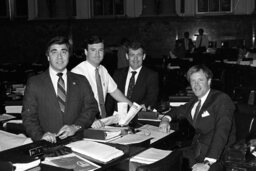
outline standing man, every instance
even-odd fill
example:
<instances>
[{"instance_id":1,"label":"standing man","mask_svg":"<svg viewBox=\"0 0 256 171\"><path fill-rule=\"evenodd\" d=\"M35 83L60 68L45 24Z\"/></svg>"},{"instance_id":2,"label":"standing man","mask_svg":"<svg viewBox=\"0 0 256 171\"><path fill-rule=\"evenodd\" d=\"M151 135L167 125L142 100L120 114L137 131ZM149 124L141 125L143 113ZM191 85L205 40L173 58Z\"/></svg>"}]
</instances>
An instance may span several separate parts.
<instances>
[{"instance_id":1,"label":"standing man","mask_svg":"<svg viewBox=\"0 0 256 171\"><path fill-rule=\"evenodd\" d=\"M42 74L32 77L28 80L23 101L22 119L27 133L34 141L43 139L50 142L56 142L56 137L58 136L62 139L75 134L78 130L90 127L99 111L98 110L97 104L90 86L86 78L80 75L69 72L66 68L69 61L70 45L67 38L62 37L55 37L49 41L46 52L46 55L49 62L49 68Z\"/></svg>"},{"instance_id":2,"label":"standing man","mask_svg":"<svg viewBox=\"0 0 256 171\"><path fill-rule=\"evenodd\" d=\"M143 46L140 42L134 41L129 44L127 54L126 52L126 57L129 62L129 67L119 69L114 73L113 78L116 82L120 90L125 94L128 99L141 105L146 109L146 108L150 109L155 107L157 103L158 99L159 87L158 73L142 65L146 57L145 51ZM106 105L109 111L113 111L115 108L115 104L113 99L109 98Z\"/></svg>"},{"instance_id":3,"label":"standing man","mask_svg":"<svg viewBox=\"0 0 256 171\"><path fill-rule=\"evenodd\" d=\"M115 82L109 74L107 70L104 66L101 65L104 55L104 43L102 39L97 36L93 36L88 39L88 40L84 50L86 57L86 61L82 62L72 69L72 72L83 75L87 78L92 88L94 95L94 96L98 103L98 105L100 112L100 116L98 116L98 119L103 118L105 118L107 115L105 107L105 101L107 93L109 93L116 101L121 102L126 102L131 106L132 106L132 102L125 97L122 92L118 89L116 84ZM105 125L107 123L103 123L101 120L97 120L93 123L92 127L95 128L101 127Z\"/></svg>"},{"instance_id":4,"label":"standing man","mask_svg":"<svg viewBox=\"0 0 256 171\"><path fill-rule=\"evenodd\" d=\"M189 102L184 105L172 110L168 114L169 116L163 118L159 126L162 131L168 132L170 129L169 121L173 118L186 118L191 124L195 129L195 135L192 142L191 146L183 150L183 154L184 158L188 159L190 167L195 171L220 170L221 165L219 161L224 150L230 145L235 142L235 135L233 121L233 115L235 107L232 101L229 96L224 93L210 88L212 77L212 73L210 69L203 65L195 65L190 68L187 73L187 78L195 95Z\"/></svg>"},{"instance_id":5,"label":"standing man","mask_svg":"<svg viewBox=\"0 0 256 171\"><path fill-rule=\"evenodd\" d=\"M206 52L206 51L208 47L209 41L207 35L204 34L204 29L200 28L199 27L198 33L199 31L199 34L196 39L196 43L195 52L200 53Z\"/></svg>"}]
</instances>

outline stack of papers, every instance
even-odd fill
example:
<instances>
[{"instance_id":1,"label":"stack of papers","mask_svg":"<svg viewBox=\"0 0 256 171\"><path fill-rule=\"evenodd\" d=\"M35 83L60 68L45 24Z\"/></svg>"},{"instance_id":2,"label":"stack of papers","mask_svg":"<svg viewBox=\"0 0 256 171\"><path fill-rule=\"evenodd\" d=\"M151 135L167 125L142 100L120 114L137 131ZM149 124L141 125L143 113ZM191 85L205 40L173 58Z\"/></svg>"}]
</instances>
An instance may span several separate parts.
<instances>
[{"instance_id":1,"label":"stack of papers","mask_svg":"<svg viewBox=\"0 0 256 171\"><path fill-rule=\"evenodd\" d=\"M105 163L109 162L110 161L123 155L124 155L124 152L108 145L92 141L80 140L82 141L79 141L73 142L67 145L66 146L70 147L73 151L81 154L91 159L93 159L98 162Z\"/></svg>"},{"instance_id":2,"label":"stack of papers","mask_svg":"<svg viewBox=\"0 0 256 171\"><path fill-rule=\"evenodd\" d=\"M146 150L130 159L131 162L134 162L146 164L150 164L160 160L164 158L172 152L173 151L167 150L163 150L154 148L150 148Z\"/></svg>"}]
</instances>

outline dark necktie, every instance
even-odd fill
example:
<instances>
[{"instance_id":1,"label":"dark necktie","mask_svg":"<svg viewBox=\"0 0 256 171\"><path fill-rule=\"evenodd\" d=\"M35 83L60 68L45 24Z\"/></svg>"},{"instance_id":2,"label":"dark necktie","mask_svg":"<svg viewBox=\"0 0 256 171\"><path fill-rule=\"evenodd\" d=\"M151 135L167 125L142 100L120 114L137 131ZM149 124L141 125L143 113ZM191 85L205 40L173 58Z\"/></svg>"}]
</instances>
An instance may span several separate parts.
<instances>
[{"instance_id":1,"label":"dark necktie","mask_svg":"<svg viewBox=\"0 0 256 171\"><path fill-rule=\"evenodd\" d=\"M197 105L196 108L193 119L193 124L194 126L197 119L201 106L201 100L199 100Z\"/></svg>"},{"instance_id":2,"label":"dark necktie","mask_svg":"<svg viewBox=\"0 0 256 171\"><path fill-rule=\"evenodd\" d=\"M66 98L65 85L64 81L62 77L63 73L59 73L56 75L60 78L58 78L57 91L57 96L60 108L63 113L65 112L65 106Z\"/></svg>"},{"instance_id":3,"label":"dark necktie","mask_svg":"<svg viewBox=\"0 0 256 171\"><path fill-rule=\"evenodd\" d=\"M135 85L135 74L138 72L135 71L130 72L132 73L132 75L130 79L127 93L127 98L131 100L133 89Z\"/></svg>"},{"instance_id":4,"label":"dark necktie","mask_svg":"<svg viewBox=\"0 0 256 171\"><path fill-rule=\"evenodd\" d=\"M106 117L106 112L104 98L102 85L101 80L99 73L98 68L95 69L95 73L97 88L99 102L101 113L101 117L104 118Z\"/></svg>"}]
</instances>

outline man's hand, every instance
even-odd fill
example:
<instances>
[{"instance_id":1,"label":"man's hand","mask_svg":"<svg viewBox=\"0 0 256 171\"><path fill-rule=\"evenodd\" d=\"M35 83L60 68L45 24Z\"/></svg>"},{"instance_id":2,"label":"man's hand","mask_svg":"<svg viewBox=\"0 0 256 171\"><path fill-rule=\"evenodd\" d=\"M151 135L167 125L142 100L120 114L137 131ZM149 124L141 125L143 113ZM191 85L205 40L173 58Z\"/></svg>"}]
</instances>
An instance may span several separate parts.
<instances>
[{"instance_id":1,"label":"man's hand","mask_svg":"<svg viewBox=\"0 0 256 171\"><path fill-rule=\"evenodd\" d=\"M170 127L169 120L167 118L163 118L159 125L159 129L161 132L165 132L166 133L170 132Z\"/></svg>"},{"instance_id":2,"label":"man's hand","mask_svg":"<svg viewBox=\"0 0 256 171\"><path fill-rule=\"evenodd\" d=\"M97 128L95 129L100 128L101 128L105 126L105 124L100 120L95 120L91 126L93 128Z\"/></svg>"},{"instance_id":3,"label":"man's hand","mask_svg":"<svg viewBox=\"0 0 256 171\"><path fill-rule=\"evenodd\" d=\"M62 139L66 138L75 134L78 129L75 125L64 125L59 131L57 134L57 136L61 139Z\"/></svg>"},{"instance_id":4,"label":"man's hand","mask_svg":"<svg viewBox=\"0 0 256 171\"><path fill-rule=\"evenodd\" d=\"M42 137L42 138L40 139L45 140L52 143L56 143L56 134L54 133L46 132Z\"/></svg>"},{"instance_id":5,"label":"man's hand","mask_svg":"<svg viewBox=\"0 0 256 171\"><path fill-rule=\"evenodd\" d=\"M211 167L207 164L201 163L196 163L196 164L192 166L192 171L208 171L210 168Z\"/></svg>"}]
</instances>

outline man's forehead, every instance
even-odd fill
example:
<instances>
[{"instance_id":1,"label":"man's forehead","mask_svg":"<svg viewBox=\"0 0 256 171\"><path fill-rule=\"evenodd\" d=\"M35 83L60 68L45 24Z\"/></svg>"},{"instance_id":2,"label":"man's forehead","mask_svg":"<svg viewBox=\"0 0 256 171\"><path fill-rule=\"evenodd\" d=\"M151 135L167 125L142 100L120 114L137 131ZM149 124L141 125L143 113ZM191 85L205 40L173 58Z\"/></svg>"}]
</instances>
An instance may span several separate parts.
<instances>
[{"instance_id":1,"label":"man's forehead","mask_svg":"<svg viewBox=\"0 0 256 171\"><path fill-rule=\"evenodd\" d=\"M49 49L51 50L58 49L68 49L66 44L52 44Z\"/></svg>"},{"instance_id":2,"label":"man's forehead","mask_svg":"<svg viewBox=\"0 0 256 171\"><path fill-rule=\"evenodd\" d=\"M102 43L96 43L94 44L88 44L88 49L93 48L104 48L104 44Z\"/></svg>"}]
</instances>

